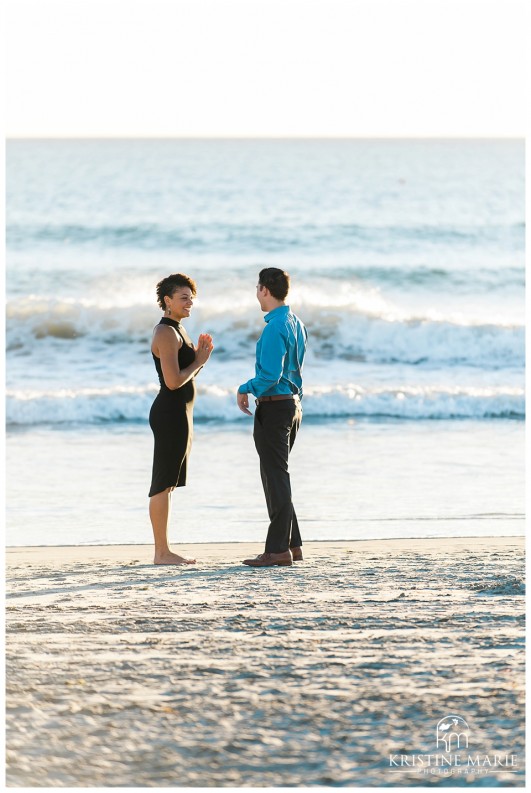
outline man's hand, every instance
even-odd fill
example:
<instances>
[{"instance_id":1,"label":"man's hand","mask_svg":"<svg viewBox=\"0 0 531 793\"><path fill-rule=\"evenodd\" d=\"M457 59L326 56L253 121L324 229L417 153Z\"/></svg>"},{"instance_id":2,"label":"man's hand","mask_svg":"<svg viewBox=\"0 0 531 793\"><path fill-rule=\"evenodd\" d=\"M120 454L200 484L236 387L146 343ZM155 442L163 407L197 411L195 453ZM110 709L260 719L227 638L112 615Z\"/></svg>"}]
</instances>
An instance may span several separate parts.
<instances>
[{"instance_id":1,"label":"man's hand","mask_svg":"<svg viewBox=\"0 0 531 793\"><path fill-rule=\"evenodd\" d=\"M243 393L237 392L237 403L240 410L250 416L254 415L249 411L249 401L247 393Z\"/></svg>"}]
</instances>

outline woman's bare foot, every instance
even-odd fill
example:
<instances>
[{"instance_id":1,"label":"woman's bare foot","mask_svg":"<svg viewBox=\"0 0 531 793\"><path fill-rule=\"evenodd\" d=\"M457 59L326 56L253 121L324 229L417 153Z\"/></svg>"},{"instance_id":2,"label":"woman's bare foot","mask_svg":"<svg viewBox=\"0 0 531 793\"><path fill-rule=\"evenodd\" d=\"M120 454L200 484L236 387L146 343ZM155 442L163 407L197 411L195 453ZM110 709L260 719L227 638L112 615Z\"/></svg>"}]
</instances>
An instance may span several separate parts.
<instances>
[{"instance_id":1,"label":"woman's bare foot","mask_svg":"<svg viewBox=\"0 0 531 793\"><path fill-rule=\"evenodd\" d=\"M164 553L156 554L155 553L154 564L163 565L178 565L195 564L197 560L183 557L170 551Z\"/></svg>"}]
</instances>

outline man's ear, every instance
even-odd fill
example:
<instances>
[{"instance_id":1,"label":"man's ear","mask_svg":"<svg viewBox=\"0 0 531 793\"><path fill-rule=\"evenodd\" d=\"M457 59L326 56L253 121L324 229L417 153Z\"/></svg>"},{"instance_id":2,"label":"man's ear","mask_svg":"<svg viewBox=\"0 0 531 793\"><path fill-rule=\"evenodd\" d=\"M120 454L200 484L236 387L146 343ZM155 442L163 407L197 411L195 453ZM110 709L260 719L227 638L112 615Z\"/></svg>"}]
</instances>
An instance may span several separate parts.
<instances>
[{"instance_id":1,"label":"man's ear","mask_svg":"<svg viewBox=\"0 0 531 793\"><path fill-rule=\"evenodd\" d=\"M260 285L259 284L259 288L261 293L263 297L267 297L270 296L270 292L268 288L266 286Z\"/></svg>"}]
</instances>

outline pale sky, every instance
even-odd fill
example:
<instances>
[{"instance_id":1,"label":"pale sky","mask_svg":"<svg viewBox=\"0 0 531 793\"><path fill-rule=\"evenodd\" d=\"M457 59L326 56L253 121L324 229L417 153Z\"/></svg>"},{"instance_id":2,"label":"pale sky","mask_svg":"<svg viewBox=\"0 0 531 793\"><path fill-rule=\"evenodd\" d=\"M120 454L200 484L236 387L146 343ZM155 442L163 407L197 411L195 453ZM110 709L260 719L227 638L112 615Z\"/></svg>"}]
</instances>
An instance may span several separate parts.
<instances>
[{"instance_id":1,"label":"pale sky","mask_svg":"<svg viewBox=\"0 0 531 793\"><path fill-rule=\"evenodd\" d=\"M8 86L7 91L7 136L125 136L129 137L186 136L333 136L345 137L396 136L524 136L525 3L521 0L8 0L6 9Z\"/></svg>"}]
</instances>

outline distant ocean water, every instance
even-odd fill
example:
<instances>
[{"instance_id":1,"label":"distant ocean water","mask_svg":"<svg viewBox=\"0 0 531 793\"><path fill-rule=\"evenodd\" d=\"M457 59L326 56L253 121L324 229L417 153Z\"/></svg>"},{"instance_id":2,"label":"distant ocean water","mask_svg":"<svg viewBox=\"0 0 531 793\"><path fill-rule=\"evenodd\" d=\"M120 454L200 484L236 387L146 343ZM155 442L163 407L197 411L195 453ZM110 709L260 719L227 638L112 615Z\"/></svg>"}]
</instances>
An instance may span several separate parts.
<instances>
[{"instance_id":1,"label":"distant ocean water","mask_svg":"<svg viewBox=\"0 0 531 793\"><path fill-rule=\"evenodd\" d=\"M342 421L425 420L426 432L436 434L447 421L491 422L494 455L500 422L524 419L524 236L523 143L514 141L145 141L9 141L7 165L7 420L12 439L22 432L45 438L39 427L67 433L71 438L92 428L145 426L157 385L149 348L152 329L160 317L154 291L156 282L171 272L184 271L197 280L199 295L187 328L193 337L206 330L214 336L215 354L199 378L195 420L244 428L246 419L235 407L234 388L252 374L255 342L264 324L254 291L258 271L265 266L285 267L293 277L290 303L309 328L309 349L305 371L304 410L307 424L329 422L340 444ZM23 515L13 510L13 526L21 527Z\"/></svg>"}]
</instances>

